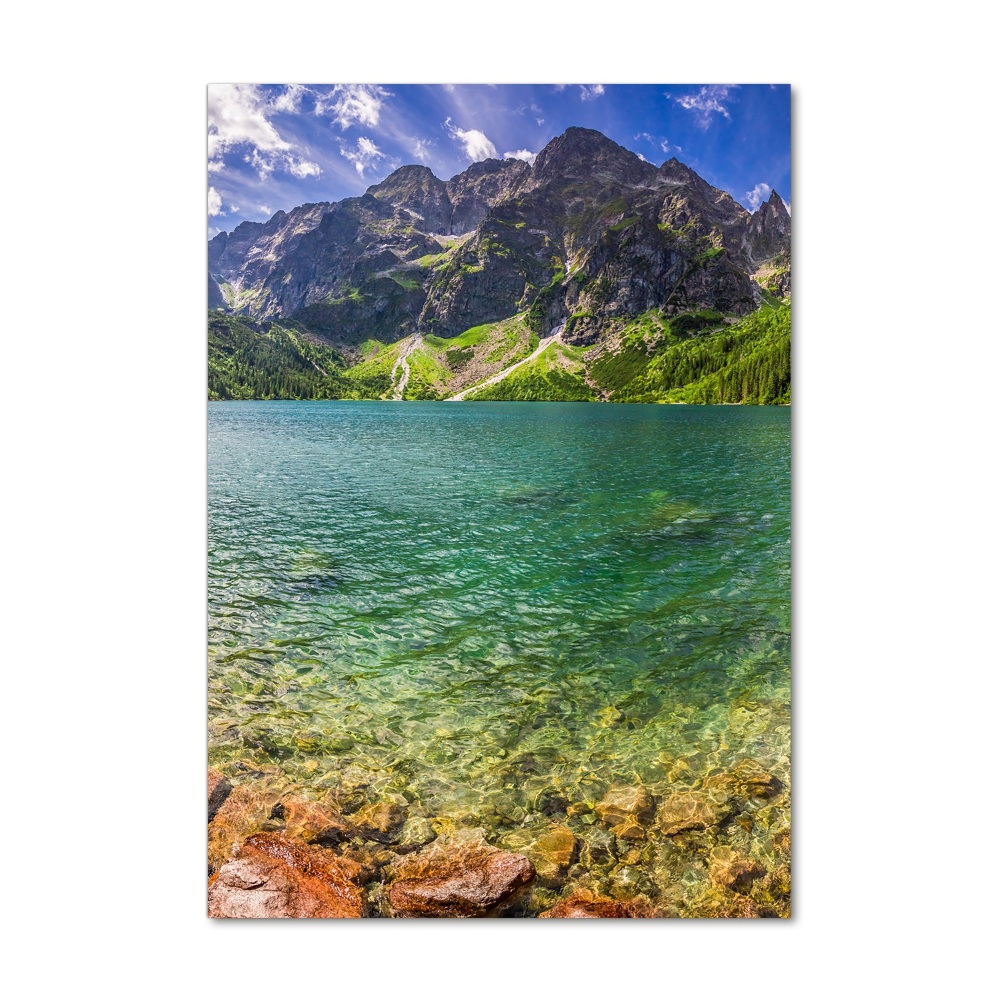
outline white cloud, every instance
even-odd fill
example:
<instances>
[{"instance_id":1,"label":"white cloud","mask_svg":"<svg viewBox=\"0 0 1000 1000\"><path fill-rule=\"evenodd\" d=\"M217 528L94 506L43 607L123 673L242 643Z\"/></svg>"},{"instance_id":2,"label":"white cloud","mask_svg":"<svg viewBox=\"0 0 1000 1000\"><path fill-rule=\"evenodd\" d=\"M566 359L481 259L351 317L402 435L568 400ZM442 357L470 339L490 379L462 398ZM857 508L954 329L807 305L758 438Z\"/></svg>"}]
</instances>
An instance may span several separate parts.
<instances>
[{"instance_id":1,"label":"white cloud","mask_svg":"<svg viewBox=\"0 0 1000 1000\"><path fill-rule=\"evenodd\" d=\"M379 85L361 84L353 85L337 84L329 93L322 97L317 97L316 106L316 114L330 114L335 122L344 130L355 124L373 128L378 125L384 99L392 95Z\"/></svg>"},{"instance_id":2,"label":"white cloud","mask_svg":"<svg viewBox=\"0 0 1000 1000\"><path fill-rule=\"evenodd\" d=\"M503 159L518 159L530 164L534 163L537 154L526 149L520 149L515 151L508 151L503 154Z\"/></svg>"},{"instance_id":3,"label":"white cloud","mask_svg":"<svg viewBox=\"0 0 1000 1000\"><path fill-rule=\"evenodd\" d=\"M782 198L782 201L785 207L787 212L791 215L792 209L791 203Z\"/></svg>"},{"instance_id":4,"label":"white cloud","mask_svg":"<svg viewBox=\"0 0 1000 1000\"><path fill-rule=\"evenodd\" d=\"M667 138L664 138L660 143L660 148L663 153L672 153L683 152L682 147L678 146L672 145Z\"/></svg>"},{"instance_id":5,"label":"white cloud","mask_svg":"<svg viewBox=\"0 0 1000 1000\"><path fill-rule=\"evenodd\" d=\"M752 191L746 192L746 198L750 206L751 211L756 211L767 199L771 192L771 188L768 184L761 182L756 185Z\"/></svg>"},{"instance_id":6,"label":"white cloud","mask_svg":"<svg viewBox=\"0 0 1000 1000\"><path fill-rule=\"evenodd\" d=\"M497 157L497 150L495 146L486 136L483 132L477 129L464 130L452 124L450 116L445 122L443 126L452 138L460 142L466 155L472 162Z\"/></svg>"},{"instance_id":7,"label":"white cloud","mask_svg":"<svg viewBox=\"0 0 1000 1000\"><path fill-rule=\"evenodd\" d=\"M212 185L208 189L208 195L207 204L209 217L213 217L225 214L222 210L222 198L218 191Z\"/></svg>"},{"instance_id":8,"label":"white cloud","mask_svg":"<svg viewBox=\"0 0 1000 1000\"><path fill-rule=\"evenodd\" d=\"M604 95L605 89L603 84L595 84L593 85L580 85L580 97L581 101L586 101L593 100Z\"/></svg>"},{"instance_id":9,"label":"white cloud","mask_svg":"<svg viewBox=\"0 0 1000 1000\"><path fill-rule=\"evenodd\" d=\"M711 117L713 113L721 115L727 119L731 117L725 102L732 91L739 88L734 85L713 85L701 87L698 93L693 95L686 95L673 99L682 107L694 112L698 126L703 129L707 129L711 121Z\"/></svg>"},{"instance_id":10,"label":"white cloud","mask_svg":"<svg viewBox=\"0 0 1000 1000\"><path fill-rule=\"evenodd\" d=\"M230 213L234 213L234 214L239 212L239 207L231 204L229 208Z\"/></svg>"},{"instance_id":11,"label":"white cloud","mask_svg":"<svg viewBox=\"0 0 1000 1000\"><path fill-rule=\"evenodd\" d=\"M269 217L273 214L271 209L268 205L264 204L257 205L257 211L264 216Z\"/></svg>"},{"instance_id":12,"label":"white cloud","mask_svg":"<svg viewBox=\"0 0 1000 1000\"><path fill-rule=\"evenodd\" d=\"M353 163L360 177L364 177L365 170L373 166L380 159L386 156L369 137L358 137L356 149L352 150L342 147L340 151L343 156Z\"/></svg>"},{"instance_id":13,"label":"white cloud","mask_svg":"<svg viewBox=\"0 0 1000 1000\"><path fill-rule=\"evenodd\" d=\"M321 174L321 170L318 164L307 160L303 160L290 164L288 167L289 172L294 176L299 178L314 177L319 177Z\"/></svg>"},{"instance_id":14,"label":"white cloud","mask_svg":"<svg viewBox=\"0 0 1000 1000\"><path fill-rule=\"evenodd\" d=\"M271 106L274 111L288 113L298 113L301 109L302 98L310 91L307 87L297 84L289 84L282 93L272 100Z\"/></svg>"},{"instance_id":15,"label":"white cloud","mask_svg":"<svg viewBox=\"0 0 1000 1000\"><path fill-rule=\"evenodd\" d=\"M637 153L636 155L638 156L640 160L647 163L651 162L644 157L642 153Z\"/></svg>"},{"instance_id":16,"label":"white cloud","mask_svg":"<svg viewBox=\"0 0 1000 1000\"><path fill-rule=\"evenodd\" d=\"M656 141L652 135L648 132L640 132L633 137L635 141L643 140L654 145Z\"/></svg>"},{"instance_id":17,"label":"white cloud","mask_svg":"<svg viewBox=\"0 0 1000 1000\"><path fill-rule=\"evenodd\" d=\"M209 125L208 148L210 158L214 159L217 155L238 144L247 143L264 152L276 153L289 150L292 146L281 139L279 133L266 118L266 104L260 91L255 85L226 84L210 86L208 92L208 119Z\"/></svg>"},{"instance_id":18,"label":"white cloud","mask_svg":"<svg viewBox=\"0 0 1000 1000\"><path fill-rule=\"evenodd\" d=\"M244 155L244 160L252 165L263 180L277 168L288 170L298 176L320 176L320 166L300 156L293 144L283 139L267 117L272 108L258 87L244 84L209 85L208 94L208 148L210 172L217 173L223 169L223 154L238 146L250 146L249 152Z\"/></svg>"},{"instance_id":19,"label":"white cloud","mask_svg":"<svg viewBox=\"0 0 1000 1000\"><path fill-rule=\"evenodd\" d=\"M434 144L432 140L420 139L415 139L413 142L412 155L423 163L425 163L430 159L431 153L431 146Z\"/></svg>"}]
</instances>

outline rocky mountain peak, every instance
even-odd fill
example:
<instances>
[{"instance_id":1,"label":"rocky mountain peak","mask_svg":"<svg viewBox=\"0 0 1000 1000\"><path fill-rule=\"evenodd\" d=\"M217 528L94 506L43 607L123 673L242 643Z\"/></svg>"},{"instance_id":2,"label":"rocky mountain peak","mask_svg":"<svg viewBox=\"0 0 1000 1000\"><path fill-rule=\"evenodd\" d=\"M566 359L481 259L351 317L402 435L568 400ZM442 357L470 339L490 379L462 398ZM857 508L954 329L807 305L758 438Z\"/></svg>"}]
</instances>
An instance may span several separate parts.
<instances>
[{"instance_id":1,"label":"rocky mountain peak","mask_svg":"<svg viewBox=\"0 0 1000 1000\"><path fill-rule=\"evenodd\" d=\"M696 172L675 157L671 157L661 165L657 172L658 178L670 184L690 186L705 191L710 190L710 186Z\"/></svg>"},{"instance_id":2,"label":"rocky mountain peak","mask_svg":"<svg viewBox=\"0 0 1000 1000\"><path fill-rule=\"evenodd\" d=\"M537 184L552 180L559 182L579 179L590 180L596 176L609 175L622 182L632 184L648 183L655 174L656 168L596 130L578 127L571 127L549 142L538 155L532 168L532 180Z\"/></svg>"},{"instance_id":3,"label":"rocky mountain peak","mask_svg":"<svg viewBox=\"0 0 1000 1000\"><path fill-rule=\"evenodd\" d=\"M767 202L759 209L757 214L763 213L770 218L772 225L779 229L784 235L790 232L791 222L789 213L784 201L776 190L772 190L771 194Z\"/></svg>"},{"instance_id":4,"label":"rocky mountain peak","mask_svg":"<svg viewBox=\"0 0 1000 1000\"><path fill-rule=\"evenodd\" d=\"M365 193L378 198L386 198L397 192L443 184L427 166L418 164L400 166L380 182L370 186Z\"/></svg>"},{"instance_id":5,"label":"rocky mountain peak","mask_svg":"<svg viewBox=\"0 0 1000 1000\"><path fill-rule=\"evenodd\" d=\"M395 170L381 182L368 188L366 195L401 209L423 220L428 231L446 231L451 212L445 183L436 177L430 169L423 165L406 165Z\"/></svg>"},{"instance_id":6,"label":"rocky mountain peak","mask_svg":"<svg viewBox=\"0 0 1000 1000\"><path fill-rule=\"evenodd\" d=\"M790 216L782 198L776 191L772 190L770 198L753 213L749 226L751 233L761 236L766 236L768 239L787 236L791 227Z\"/></svg>"}]
</instances>

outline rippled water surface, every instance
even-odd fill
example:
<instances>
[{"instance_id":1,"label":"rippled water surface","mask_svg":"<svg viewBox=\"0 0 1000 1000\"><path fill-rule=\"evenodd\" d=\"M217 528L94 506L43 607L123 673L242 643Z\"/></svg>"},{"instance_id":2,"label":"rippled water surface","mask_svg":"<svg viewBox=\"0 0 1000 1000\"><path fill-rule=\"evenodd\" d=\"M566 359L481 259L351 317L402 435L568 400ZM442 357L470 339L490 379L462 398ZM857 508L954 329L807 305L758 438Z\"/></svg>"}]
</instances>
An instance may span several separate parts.
<instances>
[{"instance_id":1,"label":"rippled water surface","mask_svg":"<svg viewBox=\"0 0 1000 1000\"><path fill-rule=\"evenodd\" d=\"M588 810L614 784L643 784L657 797L751 757L788 785L789 731L790 414L788 408L515 403L229 402L209 404L209 711L211 763L229 773L263 771L272 782L314 798L333 793L346 809L391 796L407 803L411 815L483 827L492 841L517 846L554 821L574 820L584 840L595 819ZM688 876L673 842L653 840L630 866L611 856L591 873L599 889L630 867L637 886L654 898ZM728 837L745 852L770 855L769 830L787 827L787 795Z\"/></svg>"}]
</instances>

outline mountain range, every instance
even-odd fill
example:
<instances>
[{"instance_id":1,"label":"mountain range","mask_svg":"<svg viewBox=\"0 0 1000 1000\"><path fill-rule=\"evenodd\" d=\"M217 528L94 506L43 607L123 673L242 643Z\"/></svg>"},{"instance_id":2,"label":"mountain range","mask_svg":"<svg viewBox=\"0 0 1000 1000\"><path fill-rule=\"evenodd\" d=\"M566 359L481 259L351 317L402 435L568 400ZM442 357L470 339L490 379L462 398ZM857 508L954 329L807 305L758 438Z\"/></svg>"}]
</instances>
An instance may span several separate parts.
<instances>
[{"instance_id":1,"label":"mountain range","mask_svg":"<svg viewBox=\"0 0 1000 1000\"><path fill-rule=\"evenodd\" d=\"M753 214L673 157L657 168L595 130L571 128L548 144L533 161L485 159L445 182L423 165L404 165L357 197L278 212L266 223L245 222L208 243L209 390L211 398L608 399L619 401L788 402L790 395L791 219L776 191Z\"/></svg>"}]
</instances>

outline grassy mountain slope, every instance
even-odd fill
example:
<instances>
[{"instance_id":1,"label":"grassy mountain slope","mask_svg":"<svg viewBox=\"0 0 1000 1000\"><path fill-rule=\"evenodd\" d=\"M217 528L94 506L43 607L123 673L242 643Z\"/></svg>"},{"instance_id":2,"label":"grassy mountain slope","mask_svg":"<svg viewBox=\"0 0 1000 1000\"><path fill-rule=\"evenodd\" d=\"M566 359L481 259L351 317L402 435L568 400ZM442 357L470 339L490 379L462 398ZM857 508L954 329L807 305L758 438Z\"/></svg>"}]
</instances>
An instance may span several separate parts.
<instances>
[{"instance_id":1,"label":"grassy mountain slope","mask_svg":"<svg viewBox=\"0 0 1000 1000\"><path fill-rule=\"evenodd\" d=\"M492 400L523 401L590 401L596 398L594 391L586 382L583 359L584 349L553 342L538 357L516 369L506 378L465 398L479 401Z\"/></svg>"},{"instance_id":2,"label":"grassy mountain slope","mask_svg":"<svg viewBox=\"0 0 1000 1000\"><path fill-rule=\"evenodd\" d=\"M594 348L553 342L541 355L518 367L500 382L468 394L467 399L579 401L781 404L790 402L790 304L771 301L741 320L705 310L668 317L660 310L649 310ZM209 317L209 399L390 399L401 376L400 356L412 345L409 337L386 345L372 338L361 344L353 364L333 347L296 323L259 323L213 311ZM411 375L403 394L407 400L442 399L476 385L528 356L539 344L524 312L508 319L475 327L452 339L427 336L406 356Z\"/></svg>"}]
</instances>

